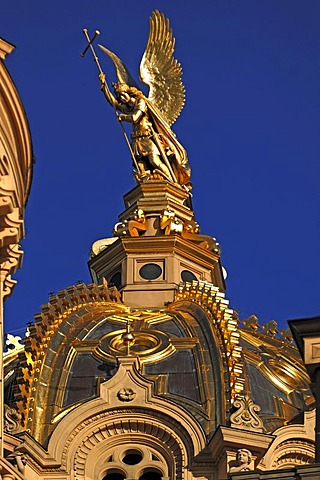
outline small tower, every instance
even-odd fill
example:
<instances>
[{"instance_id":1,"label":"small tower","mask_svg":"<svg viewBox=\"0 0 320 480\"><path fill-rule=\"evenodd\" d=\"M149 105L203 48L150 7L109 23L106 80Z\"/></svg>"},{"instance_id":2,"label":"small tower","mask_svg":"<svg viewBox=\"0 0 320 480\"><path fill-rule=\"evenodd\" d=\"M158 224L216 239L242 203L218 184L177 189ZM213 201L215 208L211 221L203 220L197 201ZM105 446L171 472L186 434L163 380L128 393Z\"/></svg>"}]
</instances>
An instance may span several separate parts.
<instances>
[{"instance_id":1,"label":"small tower","mask_svg":"<svg viewBox=\"0 0 320 480\"><path fill-rule=\"evenodd\" d=\"M119 217L119 221L114 228L115 238L96 241L92 247L92 254L89 266L93 281L100 284L105 280L111 285L115 285L121 294L122 301L132 307L163 307L174 300L179 285L183 282L202 281L211 283L223 292L225 288L220 259L220 246L216 239L208 235L201 235L192 210L189 192L179 185L166 181L162 178L152 178L141 183L124 196L125 210Z\"/></svg>"}]
</instances>

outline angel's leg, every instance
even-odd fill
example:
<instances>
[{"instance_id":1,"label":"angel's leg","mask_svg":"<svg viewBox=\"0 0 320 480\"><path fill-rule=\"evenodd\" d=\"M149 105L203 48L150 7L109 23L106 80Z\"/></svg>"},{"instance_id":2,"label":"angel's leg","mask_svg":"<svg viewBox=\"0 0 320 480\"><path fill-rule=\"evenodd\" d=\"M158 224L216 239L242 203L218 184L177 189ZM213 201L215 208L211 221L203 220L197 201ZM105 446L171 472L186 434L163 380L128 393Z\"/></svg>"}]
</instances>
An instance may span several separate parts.
<instances>
[{"instance_id":1,"label":"angel's leg","mask_svg":"<svg viewBox=\"0 0 320 480\"><path fill-rule=\"evenodd\" d=\"M159 169L168 179L172 180L172 177L168 168L162 161L159 155L154 153L152 153L148 155L148 159L152 166Z\"/></svg>"},{"instance_id":2,"label":"angel's leg","mask_svg":"<svg viewBox=\"0 0 320 480\"><path fill-rule=\"evenodd\" d=\"M138 161L137 161L140 174L143 176L150 174L150 170L147 170L146 167L145 163L143 159L138 159Z\"/></svg>"}]
</instances>

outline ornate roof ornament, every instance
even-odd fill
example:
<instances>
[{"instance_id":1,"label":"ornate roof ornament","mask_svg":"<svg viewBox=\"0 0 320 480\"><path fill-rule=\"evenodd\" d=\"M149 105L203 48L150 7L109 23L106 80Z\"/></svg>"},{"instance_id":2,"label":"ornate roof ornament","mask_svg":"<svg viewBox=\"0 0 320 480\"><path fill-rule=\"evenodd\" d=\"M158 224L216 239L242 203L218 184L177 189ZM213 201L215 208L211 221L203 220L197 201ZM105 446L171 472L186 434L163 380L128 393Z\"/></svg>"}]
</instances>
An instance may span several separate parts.
<instances>
[{"instance_id":1,"label":"ornate roof ornament","mask_svg":"<svg viewBox=\"0 0 320 480\"><path fill-rule=\"evenodd\" d=\"M262 328L262 333L268 335L272 337L274 337L279 333L278 328L277 322L273 321L275 320L270 320L269 322L261 326Z\"/></svg>"},{"instance_id":2,"label":"ornate roof ornament","mask_svg":"<svg viewBox=\"0 0 320 480\"><path fill-rule=\"evenodd\" d=\"M259 329L259 322L257 317L253 314L247 318L243 320L242 319L243 325L243 329L248 330L255 331Z\"/></svg>"},{"instance_id":3,"label":"ornate roof ornament","mask_svg":"<svg viewBox=\"0 0 320 480\"><path fill-rule=\"evenodd\" d=\"M103 52L107 54L115 66L118 83L114 84L114 96L111 92L93 47L92 42L100 32L96 31L95 37L90 38L86 29L84 31L88 44L82 55L90 49L99 70L100 75L101 89L109 103L113 108L130 152L134 167L134 175L138 183L154 178L164 179L181 186L187 191L191 190L190 171L186 151L176 138L170 127L181 113L185 100L185 88L181 79L182 73L181 64L173 57L175 41L169 21L163 14L156 10L151 14L149 35L145 51L140 64L140 80L149 87L149 93L146 97L118 55L99 44ZM131 143L122 122L132 123Z\"/></svg>"},{"instance_id":4,"label":"ornate roof ornament","mask_svg":"<svg viewBox=\"0 0 320 480\"><path fill-rule=\"evenodd\" d=\"M248 395L244 395L243 397L237 397L232 405L237 409L230 417L231 427L247 430L258 432L263 432L264 430L263 423L261 419L257 414L261 409L261 407L253 402L252 398Z\"/></svg>"}]
</instances>

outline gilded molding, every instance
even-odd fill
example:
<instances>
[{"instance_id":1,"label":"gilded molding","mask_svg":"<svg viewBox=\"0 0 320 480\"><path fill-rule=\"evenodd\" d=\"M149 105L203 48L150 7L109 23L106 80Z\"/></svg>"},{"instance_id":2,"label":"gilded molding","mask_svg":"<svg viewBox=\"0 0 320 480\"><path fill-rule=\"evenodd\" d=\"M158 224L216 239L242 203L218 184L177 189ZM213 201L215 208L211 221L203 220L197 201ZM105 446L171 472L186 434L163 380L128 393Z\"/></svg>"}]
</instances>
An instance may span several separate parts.
<instances>
[{"instance_id":1,"label":"gilded molding","mask_svg":"<svg viewBox=\"0 0 320 480\"><path fill-rule=\"evenodd\" d=\"M283 392L288 395L298 390L305 391L307 396L309 389L309 378L305 368L300 359L297 349L289 340L276 338L275 333L266 335L258 332L249 332L248 329L240 329L240 334L242 339L255 347L256 351L245 348L243 354L246 361L257 368L273 384Z\"/></svg>"},{"instance_id":2,"label":"gilded molding","mask_svg":"<svg viewBox=\"0 0 320 480\"><path fill-rule=\"evenodd\" d=\"M273 320L271 320L265 324L259 325L259 319L254 315L250 315L248 318L241 320L242 325L241 330L251 331L252 332L261 333L271 338L277 338L287 343L288 344L292 344L293 348L295 348L293 341L292 332L289 328L279 331L277 323Z\"/></svg>"},{"instance_id":3,"label":"gilded molding","mask_svg":"<svg viewBox=\"0 0 320 480\"><path fill-rule=\"evenodd\" d=\"M56 295L50 297L50 302L42 307L42 312L35 316L35 323L30 326L30 334L25 340L25 349L20 355L20 368L17 380L19 390L16 394L18 412L22 417L22 423L28 432L35 434L34 428L41 428L41 418L46 400L46 388L40 380L45 373L48 377L46 383L50 380L53 371L49 367L51 360L47 360L47 355L56 352L65 337L61 331L62 324L67 321L68 317L79 310L95 304L104 309L109 308L113 311L118 310L122 311L127 309L120 301L118 292L115 287L108 288L104 285L89 284L91 285L78 284L61 291ZM60 328L60 334L56 346L51 345L51 341ZM76 327L72 325L68 325L68 332L72 333ZM82 322L87 319L84 315ZM33 409L37 404L37 410Z\"/></svg>"},{"instance_id":4,"label":"gilded molding","mask_svg":"<svg viewBox=\"0 0 320 480\"><path fill-rule=\"evenodd\" d=\"M240 334L238 328L238 320L234 311L229 308L229 302L225 298L224 293L220 292L218 287L206 282L198 281L187 282L179 286L176 296L176 301L186 300L197 303L211 314L213 323L219 331L223 349L222 353L227 367L226 370L230 392L230 400L232 404L235 398L243 391L244 385L244 376L242 356L242 348L239 342Z\"/></svg>"}]
</instances>

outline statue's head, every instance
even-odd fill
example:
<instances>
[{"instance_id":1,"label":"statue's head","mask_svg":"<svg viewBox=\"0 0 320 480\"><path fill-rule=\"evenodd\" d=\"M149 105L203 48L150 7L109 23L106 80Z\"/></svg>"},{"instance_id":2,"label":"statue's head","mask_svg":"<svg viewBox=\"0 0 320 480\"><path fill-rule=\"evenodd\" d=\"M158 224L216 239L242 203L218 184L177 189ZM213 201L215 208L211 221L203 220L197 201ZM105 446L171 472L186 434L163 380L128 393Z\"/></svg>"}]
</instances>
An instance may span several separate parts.
<instances>
[{"instance_id":1,"label":"statue's head","mask_svg":"<svg viewBox=\"0 0 320 480\"><path fill-rule=\"evenodd\" d=\"M239 449L237 452L237 460L239 465L246 464L250 464L252 460L252 456L251 452L247 449Z\"/></svg>"},{"instance_id":2,"label":"statue's head","mask_svg":"<svg viewBox=\"0 0 320 480\"><path fill-rule=\"evenodd\" d=\"M135 87L130 86L125 83L114 83L113 85L115 93L117 97L120 101L124 103L128 103L129 102L131 98L138 98L142 96L143 94L140 90Z\"/></svg>"}]
</instances>

